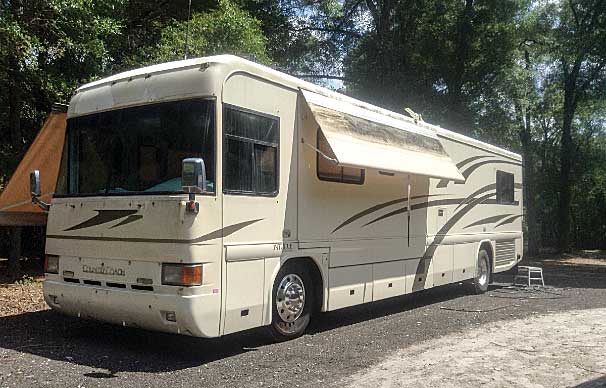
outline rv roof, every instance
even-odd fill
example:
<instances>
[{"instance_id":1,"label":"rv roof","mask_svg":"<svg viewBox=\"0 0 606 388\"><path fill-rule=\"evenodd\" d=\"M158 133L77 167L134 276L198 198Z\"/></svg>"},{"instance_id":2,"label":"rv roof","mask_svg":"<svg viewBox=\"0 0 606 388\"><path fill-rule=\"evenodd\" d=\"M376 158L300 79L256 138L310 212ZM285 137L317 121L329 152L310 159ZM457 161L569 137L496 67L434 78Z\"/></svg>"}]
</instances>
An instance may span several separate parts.
<instances>
[{"instance_id":1,"label":"rv roof","mask_svg":"<svg viewBox=\"0 0 606 388\"><path fill-rule=\"evenodd\" d=\"M305 89L345 103L350 104L392 119L401 120L419 127L419 133L438 135L472 144L517 160L522 160L520 155L495 146L445 129L425 122L416 122L410 117L372 105L300 79L263 65L232 55L218 55L163 63L127 71L86 84L77 89L79 93L103 85L126 79L135 78L162 73L177 71L199 66L205 63L220 64L231 68L235 71L243 71L252 73L258 76L262 76L272 81L294 89Z\"/></svg>"}]
</instances>

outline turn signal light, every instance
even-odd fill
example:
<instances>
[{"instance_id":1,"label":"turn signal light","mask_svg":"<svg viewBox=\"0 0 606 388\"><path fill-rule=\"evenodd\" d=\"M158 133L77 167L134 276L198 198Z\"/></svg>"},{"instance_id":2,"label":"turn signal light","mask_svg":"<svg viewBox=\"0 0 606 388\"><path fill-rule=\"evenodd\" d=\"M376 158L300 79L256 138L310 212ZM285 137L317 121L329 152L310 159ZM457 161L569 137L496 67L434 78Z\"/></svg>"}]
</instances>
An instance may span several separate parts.
<instances>
[{"instance_id":1,"label":"turn signal light","mask_svg":"<svg viewBox=\"0 0 606 388\"><path fill-rule=\"evenodd\" d=\"M59 270L59 256L55 255L48 255L48 253L45 257L44 269L45 273L58 274Z\"/></svg>"},{"instance_id":2,"label":"turn signal light","mask_svg":"<svg viewBox=\"0 0 606 388\"><path fill-rule=\"evenodd\" d=\"M166 285L187 286L198 286L202 284L202 264L182 264L164 263L162 267L162 284Z\"/></svg>"}]
</instances>

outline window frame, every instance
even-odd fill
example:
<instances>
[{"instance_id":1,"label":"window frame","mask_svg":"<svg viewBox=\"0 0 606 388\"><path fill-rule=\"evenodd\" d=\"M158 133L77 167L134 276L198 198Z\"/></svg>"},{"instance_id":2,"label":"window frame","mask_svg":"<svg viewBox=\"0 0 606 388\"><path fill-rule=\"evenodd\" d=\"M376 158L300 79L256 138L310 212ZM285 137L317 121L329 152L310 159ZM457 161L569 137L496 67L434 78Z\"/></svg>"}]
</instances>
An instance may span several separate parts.
<instances>
[{"instance_id":1,"label":"window frame","mask_svg":"<svg viewBox=\"0 0 606 388\"><path fill-rule=\"evenodd\" d=\"M280 188L280 157L281 123L280 117L227 103L222 103L221 113L222 115L221 119L222 139L222 192L227 195L265 197L275 197L279 194ZM227 147L226 145L228 138L247 143L252 145L251 159L253 164L253 174L256 174L255 162L255 156L254 147L256 144L275 148L275 176L276 186L274 192L265 192L238 190L226 189L227 157ZM276 143L268 142L235 135L227 134L225 128L225 122L224 118L226 109L230 109L234 111L258 116L274 120L277 124L277 136ZM253 183L255 178L253 175Z\"/></svg>"},{"instance_id":2,"label":"window frame","mask_svg":"<svg viewBox=\"0 0 606 388\"><path fill-rule=\"evenodd\" d=\"M320 135L325 137L320 127L318 127L316 135L316 149L317 147L316 156L316 174L317 178L321 181L349 184L356 185L364 185L365 181L365 169L360 168L360 180L356 181L344 180L343 175L344 166L339 166L341 169L341 178L333 178L325 176L321 176L319 168L320 163L320 157L324 158L324 156L320 155L320 139ZM327 139L326 138L326 143L330 146Z\"/></svg>"},{"instance_id":3,"label":"window frame","mask_svg":"<svg viewBox=\"0 0 606 388\"><path fill-rule=\"evenodd\" d=\"M193 97L169 99L147 103L143 103L90 112L84 114L68 117L68 119L90 116L96 114L125 109L176 102L197 100L202 101L210 101L214 102L214 109L212 109L214 125L214 139L213 143L215 178L215 189L212 191L205 191L196 195L216 197L217 193L218 175L217 171L219 158L217 154L218 148L218 118L217 116L218 100L216 96L195 96ZM106 193L91 193L61 194L53 193L53 198L76 198L99 197L153 196L180 195L188 194L181 190L179 191L157 191L153 192L137 191ZM69 162L70 153L73 149L68 140L69 132L69 121L66 125L66 129L64 137L64 147L60 164L64 162L62 158L66 157L65 178L58 176L57 182L58 184L60 179L65 179L65 189L69 189L69 179L73 168ZM60 165L60 174L62 165Z\"/></svg>"},{"instance_id":4,"label":"window frame","mask_svg":"<svg viewBox=\"0 0 606 388\"><path fill-rule=\"evenodd\" d=\"M495 180L496 202L497 204L512 205L516 205L515 196L515 176L513 173L501 170L496 170L495 175ZM503 197L498 194L503 190L499 191L499 174L507 176L511 176L511 201L506 200L502 198Z\"/></svg>"}]
</instances>

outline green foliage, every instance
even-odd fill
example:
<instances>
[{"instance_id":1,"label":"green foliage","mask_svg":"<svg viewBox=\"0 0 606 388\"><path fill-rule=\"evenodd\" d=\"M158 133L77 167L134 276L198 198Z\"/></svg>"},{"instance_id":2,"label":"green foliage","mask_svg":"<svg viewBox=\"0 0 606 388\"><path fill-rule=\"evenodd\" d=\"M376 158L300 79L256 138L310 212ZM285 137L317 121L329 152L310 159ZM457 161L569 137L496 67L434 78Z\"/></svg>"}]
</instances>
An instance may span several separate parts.
<instances>
[{"instance_id":1,"label":"green foliage","mask_svg":"<svg viewBox=\"0 0 606 388\"><path fill-rule=\"evenodd\" d=\"M17 280L15 283L19 285L26 285L35 284L36 282L36 280L31 276L27 275L23 275L21 279Z\"/></svg>"},{"instance_id":2,"label":"green foliage","mask_svg":"<svg viewBox=\"0 0 606 388\"><path fill-rule=\"evenodd\" d=\"M108 63L107 39L118 35L120 24L109 16L113 7L119 3L110 1L101 3L83 0L72 1L57 0L3 1L0 10L0 50L3 54L0 58L0 133L5 140L0 147L0 168L2 180L14 169L24 151L37 132L52 103L59 101L67 101L76 86L103 72ZM10 107L17 111L16 117L10 115Z\"/></svg>"},{"instance_id":3,"label":"green foliage","mask_svg":"<svg viewBox=\"0 0 606 388\"><path fill-rule=\"evenodd\" d=\"M266 40L262 31L260 22L228 0L220 0L218 8L202 13L194 13L189 21L175 21L162 29L159 41L156 45L145 49L131 59L132 64L153 63L184 59L186 52L188 57L196 57L220 54L233 54L253 58L259 62L266 63L270 62L266 49Z\"/></svg>"},{"instance_id":4,"label":"green foliage","mask_svg":"<svg viewBox=\"0 0 606 388\"><path fill-rule=\"evenodd\" d=\"M425 120L522 153L525 159L527 220L532 224L542 245L554 245L561 239L556 228L570 209L572 242L578 246L606 247L606 100L606 2L602 0L464 0L448 2L433 0L192 0L190 21L187 0L0 0L0 123L0 188L41 126L53 102L66 102L77 85L109 74L148 64L184 58L188 29L188 57L228 53L246 56L284 69L293 74L338 88L353 96L401 112L406 106L423 115Z\"/></svg>"}]
</instances>

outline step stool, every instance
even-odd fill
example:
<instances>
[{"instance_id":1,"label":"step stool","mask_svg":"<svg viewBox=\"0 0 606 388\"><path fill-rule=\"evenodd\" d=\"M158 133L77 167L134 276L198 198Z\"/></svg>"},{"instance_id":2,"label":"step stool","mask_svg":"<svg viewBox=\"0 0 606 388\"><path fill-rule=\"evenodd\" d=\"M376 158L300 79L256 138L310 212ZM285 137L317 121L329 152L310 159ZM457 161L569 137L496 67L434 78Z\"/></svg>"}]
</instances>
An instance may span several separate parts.
<instances>
[{"instance_id":1,"label":"step stool","mask_svg":"<svg viewBox=\"0 0 606 388\"><path fill-rule=\"evenodd\" d=\"M545 287L543 276L543 272L541 267L523 266L518 266L518 273L514 278L513 285L519 284L517 279L525 279L522 284L527 285L529 288L531 285L531 281L541 281L542 286Z\"/></svg>"}]
</instances>

